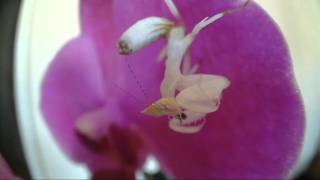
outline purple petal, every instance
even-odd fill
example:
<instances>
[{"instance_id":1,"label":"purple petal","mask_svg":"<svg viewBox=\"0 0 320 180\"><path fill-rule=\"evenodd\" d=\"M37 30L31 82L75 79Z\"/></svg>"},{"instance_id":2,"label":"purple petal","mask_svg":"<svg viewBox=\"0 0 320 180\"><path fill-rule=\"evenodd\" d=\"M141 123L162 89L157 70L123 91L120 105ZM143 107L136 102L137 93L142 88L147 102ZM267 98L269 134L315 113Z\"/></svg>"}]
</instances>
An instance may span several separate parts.
<instances>
[{"instance_id":1,"label":"purple petal","mask_svg":"<svg viewBox=\"0 0 320 180\"><path fill-rule=\"evenodd\" d=\"M79 141L74 130L74 125L79 116L83 113L103 106L104 102L103 81L100 72L95 51L91 40L85 37L81 37L73 40L64 46L55 58L49 68L42 85L42 90L41 105L44 116L58 141L67 154L75 160L82 161L86 158L91 157L92 153L85 148Z\"/></svg>"},{"instance_id":2,"label":"purple petal","mask_svg":"<svg viewBox=\"0 0 320 180\"><path fill-rule=\"evenodd\" d=\"M101 67L114 67L112 68L100 68L104 78L107 82L111 81L121 81L122 77L121 73L124 66L122 61L118 61L119 57L117 50L116 42L120 32L116 31L114 26L113 11L112 12L113 1L111 0L106 1L96 0L82 0L81 2L80 11L82 19L81 20L81 24L82 34L89 36L93 39L95 43L96 51L98 58ZM106 84L106 90L108 90L110 96L110 93L116 93L113 88L109 88L110 85L113 86L113 84Z\"/></svg>"},{"instance_id":3,"label":"purple petal","mask_svg":"<svg viewBox=\"0 0 320 180\"><path fill-rule=\"evenodd\" d=\"M143 152L141 156L142 139L135 129L130 128L121 124L123 118L122 113L119 109L117 103L114 103L113 97L106 97L100 65L97 56L94 46L90 38L82 36L66 44L54 59L43 81L42 90L41 107L45 118L54 135L57 139L63 149L73 160L86 163L92 171L98 171L128 167L135 168L141 164L145 157ZM99 139L95 142L89 142L76 128L76 124L82 117L86 117L97 129L94 133L98 133ZM123 133L121 140L116 135ZM97 147L102 148L102 151L97 151ZM131 148L130 152L122 149ZM129 155L130 159L121 158ZM140 146L132 146L137 142ZM113 151L119 152L116 155ZM96 143L95 146L91 143Z\"/></svg>"}]
</instances>

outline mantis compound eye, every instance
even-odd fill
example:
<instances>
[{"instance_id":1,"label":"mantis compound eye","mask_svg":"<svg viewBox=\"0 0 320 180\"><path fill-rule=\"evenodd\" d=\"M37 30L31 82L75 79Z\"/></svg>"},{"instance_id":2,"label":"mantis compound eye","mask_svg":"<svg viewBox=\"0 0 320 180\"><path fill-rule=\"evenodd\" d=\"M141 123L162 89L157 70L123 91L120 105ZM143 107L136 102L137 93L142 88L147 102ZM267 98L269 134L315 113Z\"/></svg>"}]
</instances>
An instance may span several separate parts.
<instances>
[{"instance_id":1,"label":"mantis compound eye","mask_svg":"<svg viewBox=\"0 0 320 180\"><path fill-rule=\"evenodd\" d=\"M186 114L182 112L183 113L181 113L177 115L176 116L177 119L181 120L185 120L187 117L187 115Z\"/></svg>"},{"instance_id":2,"label":"mantis compound eye","mask_svg":"<svg viewBox=\"0 0 320 180\"><path fill-rule=\"evenodd\" d=\"M180 115L182 119L186 119L187 117L185 113L181 113L181 115Z\"/></svg>"}]
</instances>

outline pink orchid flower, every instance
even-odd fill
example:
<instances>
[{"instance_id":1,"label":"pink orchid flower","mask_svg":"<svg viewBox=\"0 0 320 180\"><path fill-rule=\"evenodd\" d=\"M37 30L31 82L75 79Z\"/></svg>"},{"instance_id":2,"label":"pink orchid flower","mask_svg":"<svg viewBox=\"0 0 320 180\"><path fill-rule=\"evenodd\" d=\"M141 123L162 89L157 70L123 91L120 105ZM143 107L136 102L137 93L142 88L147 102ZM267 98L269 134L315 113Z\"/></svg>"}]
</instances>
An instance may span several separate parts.
<instances>
[{"instance_id":1,"label":"pink orchid flower","mask_svg":"<svg viewBox=\"0 0 320 180\"><path fill-rule=\"evenodd\" d=\"M221 75L229 79L230 85L225 89L218 109L214 112L206 114L206 123L199 132L190 134L175 132L168 125L168 117L153 117L140 113L143 109L160 98L160 85L163 78L165 67L163 63L156 63L157 56L166 42L161 40L147 46L129 56L120 55L117 48L117 43L123 32L140 19L152 16L162 17L174 21L174 18L163 1L138 0L81 0L80 10L81 34L63 47L52 62L43 81L41 104L44 117L58 142L67 155L76 162L85 163L92 172L92 178L134 178L134 172L141 167L147 155L151 152L159 161L162 169L169 177L194 179L227 178L286 178L295 163L299 153L304 131L304 111L299 90L296 84L286 43L277 26L267 14L254 2L249 2L246 7L224 17L209 25L199 33L189 50L192 62L199 66L197 73ZM245 2L240 0L174 0L185 23L186 30L190 32L195 25L204 18L226 10L240 7Z\"/></svg>"}]
</instances>

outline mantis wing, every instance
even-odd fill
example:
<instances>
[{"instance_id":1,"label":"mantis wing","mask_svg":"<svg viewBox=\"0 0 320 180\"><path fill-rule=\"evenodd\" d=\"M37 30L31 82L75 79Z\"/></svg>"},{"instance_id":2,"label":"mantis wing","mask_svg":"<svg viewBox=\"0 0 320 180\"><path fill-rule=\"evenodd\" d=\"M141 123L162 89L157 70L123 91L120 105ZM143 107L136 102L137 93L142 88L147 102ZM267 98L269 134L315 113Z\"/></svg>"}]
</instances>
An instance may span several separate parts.
<instances>
[{"instance_id":1,"label":"mantis wing","mask_svg":"<svg viewBox=\"0 0 320 180\"><path fill-rule=\"evenodd\" d=\"M230 82L226 78L222 76L207 75L191 75L186 78L184 82L182 83L181 87L187 87L181 91L176 97L177 102L181 107L194 112L203 113L208 113L216 111L218 109L220 102L222 91L229 86ZM204 80L201 80L201 76L203 76L202 79Z\"/></svg>"},{"instance_id":2,"label":"mantis wing","mask_svg":"<svg viewBox=\"0 0 320 180\"><path fill-rule=\"evenodd\" d=\"M181 91L187 88L195 85L201 83L206 83L210 82L214 84L218 87L228 87L230 83L228 79L226 77L219 75L201 74L195 74L191 75L183 76L176 84L175 88L179 91Z\"/></svg>"}]
</instances>

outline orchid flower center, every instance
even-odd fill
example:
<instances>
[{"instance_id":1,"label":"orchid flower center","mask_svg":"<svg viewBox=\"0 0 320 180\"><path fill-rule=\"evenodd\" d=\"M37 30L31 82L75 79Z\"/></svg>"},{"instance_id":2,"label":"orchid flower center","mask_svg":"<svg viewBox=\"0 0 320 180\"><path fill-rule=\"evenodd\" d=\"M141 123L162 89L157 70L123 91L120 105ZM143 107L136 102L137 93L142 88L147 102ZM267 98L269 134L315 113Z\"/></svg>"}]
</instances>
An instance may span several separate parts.
<instances>
[{"instance_id":1,"label":"orchid flower center","mask_svg":"<svg viewBox=\"0 0 320 180\"><path fill-rule=\"evenodd\" d=\"M196 25L190 33L186 34L186 29L182 18L177 8L172 0L164 0L171 13L176 19L178 23L169 20L161 17L148 17L140 20L134 24L126 31L122 35L118 43L119 53L128 55L140 49L161 38L167 38L167 45L160 51L157 62L165 59L165 71L163 79L160 86L161 98L145 108L142 112L143 114L157 117L162 116L169 116L169 127L176 132L185 133L194 133L199 132L205 123L205 116L209 113L217 111L219 107L222 96L222 91L227 88L230 84L229 80L225 77L220 75L202 74L195 74L198 67L197 63L191 67L191 56L188 50L195 39L202 29L233 11L229 10L216 14L211 17L206 17Z\"/></svg>"}]
</instances>

